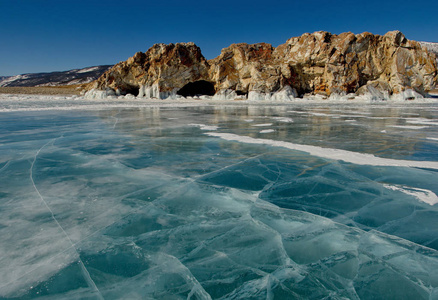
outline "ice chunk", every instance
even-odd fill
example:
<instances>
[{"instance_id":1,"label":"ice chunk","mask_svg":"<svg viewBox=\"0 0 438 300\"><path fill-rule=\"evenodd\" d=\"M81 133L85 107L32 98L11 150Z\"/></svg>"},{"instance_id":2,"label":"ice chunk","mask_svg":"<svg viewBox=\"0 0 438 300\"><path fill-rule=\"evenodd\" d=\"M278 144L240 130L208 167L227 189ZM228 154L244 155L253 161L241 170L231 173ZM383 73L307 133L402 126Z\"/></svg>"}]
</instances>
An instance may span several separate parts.
<instances>
[{"instance_id":1,"label":"ice chunk","mask_svg":"<svg viewBox=\"0 0 438 300\"><path fill-rule=\"evenodd\" d=\"M114 90L109 88L108 88L104 90L92 89L86 92L84 96L85 99L93 100L94 99L112 99L116 98L116 94Z\"/></svg>"},{"instance_id":2,"label":"ice chunk","mask_svg":"<svg viewBox=\"0 0 438 300\"><path fill-rule=\"evenodd\" d=\"M391 100L400 101L411 100L422 99L425 97L412 89L407 89L399 93L395 94L391 96Z\"/></svg>"},{"instance_id":3,"label":"ice chunk","mask_svg":"<svg viewBox=\"0 0 438 300\"><path fill-rule=\"evenodd\" d=\"M140 87L138 97L141 98L159 98L160 94L158 85L147 86L143 85L141 86Z\"/></svg>"},{"instance_id":4,"label":"ice chunk","mask_svg":"<svg viewBox=\"0 0 438 300\"><path fill-rule=\"evenodd\" d=\"M134 99L137 97L131 94L126 94L124 97L124 99Z\"/></svg>"},{"instance_id":5,"label":"ice chunk","mask_svg":"<svg viewBox=\"0 0 438 300\"><path fill-rule=\"evenodd\" d=\"M293 88L292 88L288 85L286 85L280 90L272 94L272 95L269 100L276 101L287 101L294 100L298 95L297 91Z\"/></svg>"},{"instance_id":6,"label":"ice chunk","mask_svg":"<svg viewBox=\"0 0 438 300\"><path fill-rule=\"evenodd\" d=\"M263 100L266 101L289 101L295 99L298 95L295 89L291 88L290 86L286 85L280 90L276 92L272 93L267 93L256 91L250 91L248 94L248 100L259 101Z\"/></svg>"},{"instance_id":7,"label":"ice chunk","mask_svg":"<svg viewBox=\"0 0 438 300\"><path fill-rule=\"evenodd\" d=\"M256 91L249 91L248 96L248 100L253 101L267 100L266 99L266 95L267 94Z\"/></svg>"},{"instance_id":8,"label":"ice chunk","mask_svg":"<svg viewBox=\"0 0 438 300\"><path fill-rule=\"evenodd\" d=\"M165 99L174 100L182 97L178 95L177 94L178 89L176 88L170 91L160 91L158 84L155 84L151 86L146 86L144 85L140 86L139 91L138 98L144 98L151 99L149 98Z\"/></svg>"},{"instance_id":9,"label":"ice chunk","mask_svg":"<svg viewBox=\"0 0 438 300\"><path fill-rule=\"evenodd\" d=\"M238 95L237 94L234 90L226 89L222 89L224 90L219 90L213 97L212 99L215 100L234 100L236 99Z\"/></svg>"}]
</instances>

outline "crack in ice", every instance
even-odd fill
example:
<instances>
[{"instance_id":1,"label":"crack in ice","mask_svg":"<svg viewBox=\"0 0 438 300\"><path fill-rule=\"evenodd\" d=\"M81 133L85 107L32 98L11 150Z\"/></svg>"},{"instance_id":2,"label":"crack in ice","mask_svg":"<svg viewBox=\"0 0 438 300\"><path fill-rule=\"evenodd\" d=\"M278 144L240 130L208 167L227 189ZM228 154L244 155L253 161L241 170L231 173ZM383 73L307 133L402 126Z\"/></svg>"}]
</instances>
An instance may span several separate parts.
<instances>
[{"instance_id":1,"label":"crack in ice","mask_svg":"<svg viewBox=\"0 0 438 300\"><path fill-rule=\"evenodd\" d=\"M235 166L246 162L257 158L264 155L265 154L260 154L258 155L252 156L248 158L244 159L232 164L226 166L221 168L202 175L196 176L192 179L189 179L193 182L195 182L199 177L202 180L203 177L206 177L218 172L222 171Z\"/></svg>"},{"instance_id":2,"label":"crack in ice","mask_svg":"<svg viewBox=\"0 0 438 300\"><path fill-rule=\"evenodd\" d=\"M113 125L112 129L114 130L117 124L118 124L119 118L116 116L121 112L118 113L114 116L109 116L112 118L116 119L114 124Z\"/></svg>"},{"instance_id":3,"label":"crack in ice","mask_svg":"<svg viewBox=\"0 0 438 300\"><path fill-rule=\"evenodd\" d=\"M96 291L99 298L104 299L98 288L93 280L90 275L81 258L79 253L76 248L75 245L67 233L58 221L55 216L52 210L47 203L40 193L34 181L33 176L33 169L38 156L42 149L43 149L49 144L54 142L59 138L56 138L49 141L40 148L36 153L32 162L30 169L30 179L34 188L42 202L43 202L45 206L50 213L52 218L64 234L70 243L72 248L78 256L78 261L80 265L84 278L88 285Z\"/></svg>"},{"instance_id":4,"label":"crack in ice","mask_svg":"<svg viewBox=\"0 0 438 300\"><path fill-rule=\"evenodd\" d=\"M0 172L7 168L9 166L10 162L10 161L11 160L7 161L5 165L0 169Z\"/></svg>"}]
</instances>

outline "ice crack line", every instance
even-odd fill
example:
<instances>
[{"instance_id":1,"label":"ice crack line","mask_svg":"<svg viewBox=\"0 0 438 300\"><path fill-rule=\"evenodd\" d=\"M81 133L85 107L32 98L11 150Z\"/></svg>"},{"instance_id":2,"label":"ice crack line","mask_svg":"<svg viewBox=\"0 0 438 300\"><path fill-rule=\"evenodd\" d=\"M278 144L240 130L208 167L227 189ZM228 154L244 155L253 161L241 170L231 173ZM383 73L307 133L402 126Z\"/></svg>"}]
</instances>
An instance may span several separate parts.
<instances>
[{"instance_id":1,"label":"ice crack line","mask_svg":"<svg viewBox=\"0 0 438 300\"><path fill-rule=\"evenodd\" d=\"M56 218L52 210L47 203L40 193L38 189L35 184L33 177L33 169L38 156L41 151L50 143L54 143L57 138L51 140L42 146L36 153L30 169L30 179L34 188L42 202L43 202L47 209L51 214L52 218L67 238L78 257L78 261L80 265L84 278L89 286L89 287L94 289L97 293L97 294L100 299L104 299L101 293L97 287L95 283L91 277L80 256L73 242L69 236L61 225Z\"/></svg>"},{"instance_id":2,"label":"ice crack line","mask_svg":"<svg viewBox=\"0 0 438 300\"><path fill-rule=\"evenodd\" d=\"M0 170L0 172L7 168L9 166L10 162L11 161L7 161L7 162Z\"/></svg>"},{"instance_id":3,"label":"ice crack line","mask_svg":"<svg viewBox=\"0 0 438 300\"><path fill-rule=\"evenodd\" d=\"M114 116L112 116L110 117L115 119L115 123L113 125L113 129L112 127L113 131L118 123L119 119L117 116L120 112L118 113Z\"/></svg>"},{"instance_id":4,"label":"ice crack line","mask_svg":"<svg viewBox=\"0 0 438 300\"><path fill-rule=\"evenodd\" d=\"M193 182L200 178L205 177L206 177L215 173L226 170L226 169L231 168L238 165L257 158L262 156L265 154L261 154L253 156L252 156L243 160L241 160L233 164L228 165L219 169L215 170L205 174L200 175L190 180Z\"/></svg>"}]
</instances>

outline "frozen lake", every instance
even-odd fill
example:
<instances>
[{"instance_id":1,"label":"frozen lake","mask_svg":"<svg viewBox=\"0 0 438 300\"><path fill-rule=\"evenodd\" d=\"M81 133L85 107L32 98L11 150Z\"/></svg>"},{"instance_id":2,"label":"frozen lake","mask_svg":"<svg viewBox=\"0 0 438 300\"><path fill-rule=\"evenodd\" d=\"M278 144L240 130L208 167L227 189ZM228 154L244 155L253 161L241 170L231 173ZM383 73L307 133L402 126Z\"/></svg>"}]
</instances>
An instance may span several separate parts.
<instances>
[{"instance_id":1,"label":"frozen lake","mask_svg":"<svg viewBox=\"0 0 438 300\"><path fill-rule=\"evenodd\" d=\"M135 108L119 101L117 105L87 102L40 100L28 99L25 106L17 105L12 98L0 103L0 299L324 299L438 299L438 104L416 103L390 105L384 104L248 104L208 105L201 102L172 105L158 103Z\"/></svg>"}]
</instances>

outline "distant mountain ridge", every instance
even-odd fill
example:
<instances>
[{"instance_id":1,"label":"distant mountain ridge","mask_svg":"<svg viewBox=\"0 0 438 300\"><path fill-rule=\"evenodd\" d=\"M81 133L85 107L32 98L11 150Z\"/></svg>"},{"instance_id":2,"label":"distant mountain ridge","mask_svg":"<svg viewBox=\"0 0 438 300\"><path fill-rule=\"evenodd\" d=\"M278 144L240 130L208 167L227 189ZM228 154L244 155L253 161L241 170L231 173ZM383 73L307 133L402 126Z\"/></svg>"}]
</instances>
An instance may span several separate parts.
<instances>
[{"instance_id":1,"label":"distant mountain ridge","mask_svg":"<svg viewBox=\"0 0 438 300\"><path fill-rule=\"evenodd\" d=\"M13 76L0 76L0 87L25 87L48 86L57 86L81 84L89 83L97 79L107 70L113 66L111 65L104 65L100 66L96 66L79 69L75 69L66 71L41 73L31 73Z\"/></svg>"}]
</instances>

